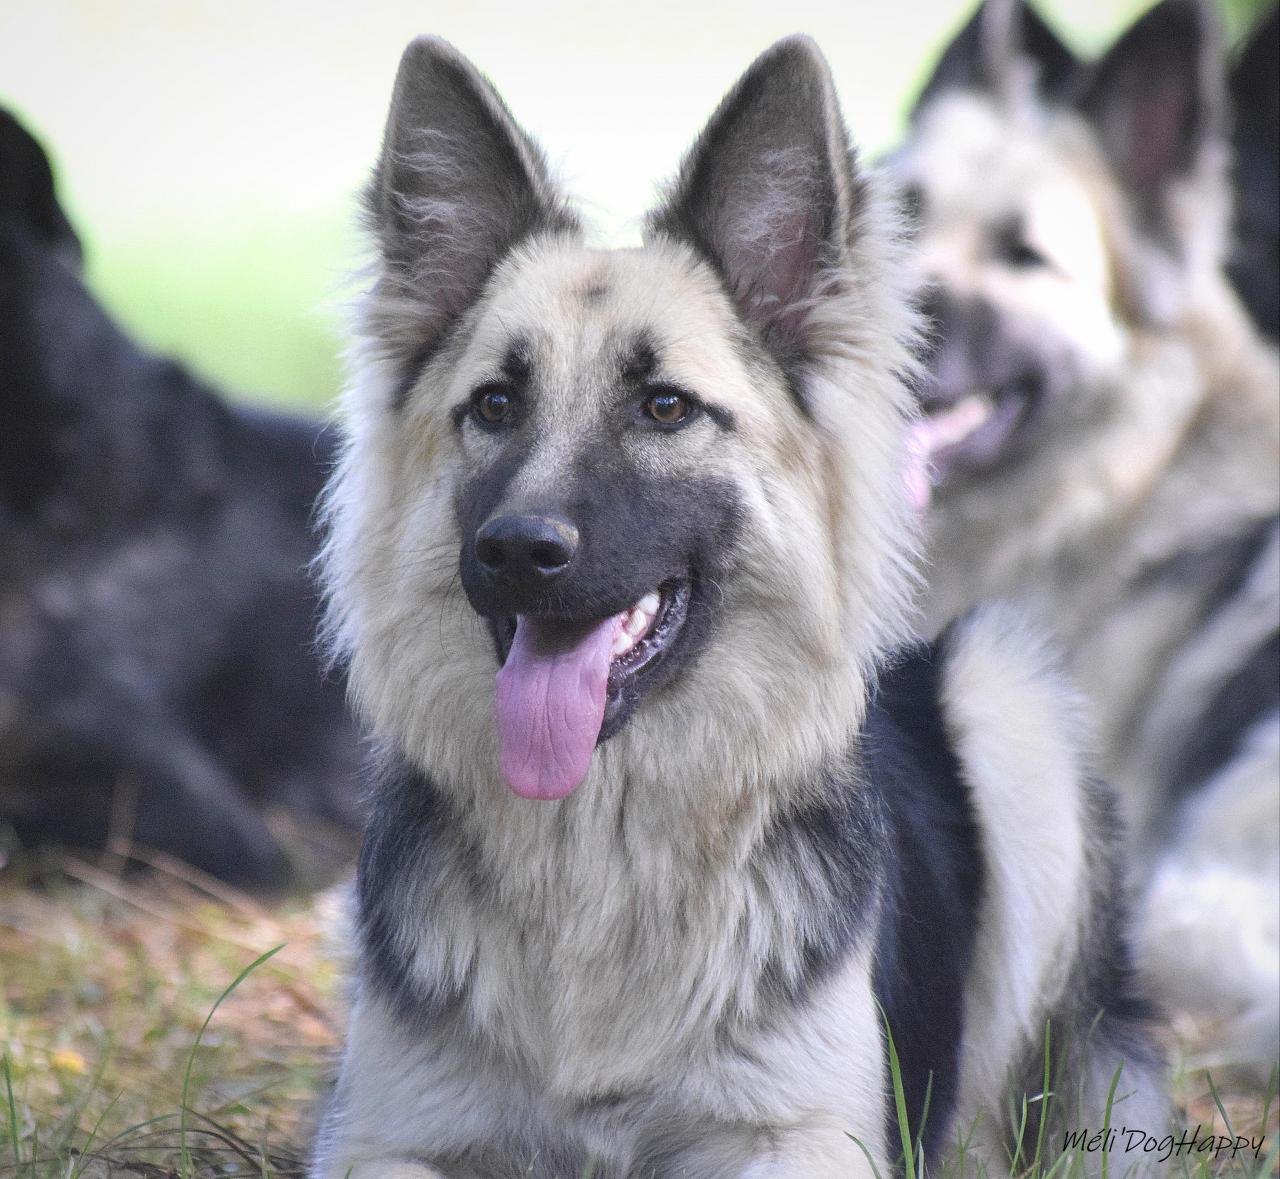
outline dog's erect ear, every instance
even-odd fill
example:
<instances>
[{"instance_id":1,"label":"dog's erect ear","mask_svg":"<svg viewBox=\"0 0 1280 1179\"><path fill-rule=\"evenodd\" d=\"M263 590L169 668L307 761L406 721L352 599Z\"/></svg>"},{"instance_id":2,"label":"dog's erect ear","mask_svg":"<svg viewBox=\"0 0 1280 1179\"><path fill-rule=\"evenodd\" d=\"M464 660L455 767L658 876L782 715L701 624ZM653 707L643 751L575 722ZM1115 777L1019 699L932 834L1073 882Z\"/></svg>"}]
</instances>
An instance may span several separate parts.
<instances>
[{"instance_id":1,"label":"dog's erect ear","mask_svg":"<svg viewBox=\"0 0 1280 1179\"><path fill-rule=\"evenodd\" d=\"M1230 76L1233 123L1235 217L1233 250L1227 271L1255 321L1274 340L1280 331L1280 79L1280 7L1273 7L1270 13L1255 29L1239 56Z\"/></svg>"},{"instance_id":2,"label":"dog's erect ear","mask_svg":"<svg viewBox=\"0 0 1280 1179\"><path fill-rule=\"evenodd\" d=\"M1063 100L1074 91L1082 71L1082 63L1044 20L1028 4L1016 4L1017 48L1024 57L1029 59L1037 66L1036 85L1039 92L1048 101Z\"/></svg>"},{"instance_id":3,"label":"dog's erect ear","mask_svg":"<svg viewBox=\"0 0 1280 1179\"><path fill-rule=\"evenodd\" d=\"M1092 123L1111 164L1140 212L1159 224L1169 183L1197 172L1206 150L1221 139L1225 122L1225 67L1220 25L1208 3L1197 0L1162 0L1126 31L1091 71L1079 103L1081 113Z\"/></svg>"},{"instance_id":4,"label":"dog's erect ear","mask_svg":"<svg viewBox=\"0 0 1280 1179\"><path fill-rule=\"evenodd\" d=\"M413 40L403 55L396 80L381 156L367 194L367 207L384 258L384 291L413 298L412 339L388 340L393 346L406 346L418 357L429 355L451 323L477 299L494 267L515 244L543 230L573 230L578 223L552 186L541 151L519 127L490 83L453 47L436 37Z\"/></svg>"},{"instance_id":5,"label":"dog's erect ear","mask_svg":"<svg viewBox=\"0 0 1280 1179\"><path fill-rule=\"evenodd\" d=\"M1254 30L1239 55L1230 75L1230 89L1237 184L1246 201L1268 207L1273 217L1280 218L1280 7L1273 7L1270 13Z\"/></svg>"},{"instance_id":6,"label":"dog's erect ear","mask_svg":"<svg viewBox=\"0 0 1280 1179\"><path fill-rule=\"evenodd\" d=\"M1280 34L1280 5L1272 7L1269 13L1254 29L1239 54L1229 76L1231 97L1236 108L1235 115L1237 126L1242 119L1257 121L1266 128L1265 134L1271 144L1280 146Z\"/></svg>"},{"instance_id":7,"label":"dog's erect ear","mask_svg":"<svg viewBox=\"0 0 1280 1179\"><path fill-rule=\"evenodd\" d=\"M1035 67L1035 85L1042 98L1049 101L1062 100L1070 94L1081 72L1080 61L1036 12L1022 0L984 0L945 50L919 96L911 114L913 120L931 101L945 93L966 90L1000 93L1007 83L1011 65L1017 60L1028 61Z\"/></svg>"},{"instance_id":8,"label":"dog's erect ear","mask_svg":"<svg viewBox=\"0 0 1280 1179\"><path fill-rule=\"evenodd\" d=\"M77 264L81 261L81 245L57 199L53 175L48 158L40 144L8 111L0 109L0 219L15 222L53 249L62 252L64 260Z\"/></svg>"},{"instance_id":9,"label":"dog's erect ear","mask_svg":"<svg viewBox=\"0 0 1280 1179\"><path fill-rule=\"evenodd\" d=\"M1252 32L1237 58L1230 75L1230 93L1233 106L1234 127L1247 128L1249 138L1268 148L1275 154L1280 152L1280 6L1274 6Z\"/></svg>"},{"instance_id":10,"label":"dog's erect ear","mask_svg":"<svg viewBox=\"0 0 1280 1179\"><path fill-rule=\"evenodd\" d=\"M755 328L784 366L805 352L808 301L823 288L824 280L847 258L854 205L858 198L853 156L838 109L829 69L818 48L806 37L791 37L776 44L755 61L723 101L685 159L667 200L649 216L649 230L689 243L717 269L742 318Z\"/></svg>"}]
</instances>

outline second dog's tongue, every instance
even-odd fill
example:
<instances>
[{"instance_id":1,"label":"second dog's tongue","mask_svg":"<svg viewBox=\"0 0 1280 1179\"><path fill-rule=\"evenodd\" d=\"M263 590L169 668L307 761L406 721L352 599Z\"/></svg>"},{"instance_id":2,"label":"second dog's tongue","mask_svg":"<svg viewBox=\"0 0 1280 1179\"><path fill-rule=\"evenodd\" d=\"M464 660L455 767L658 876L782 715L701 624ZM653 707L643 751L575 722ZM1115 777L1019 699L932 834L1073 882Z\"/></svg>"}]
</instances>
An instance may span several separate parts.
<instances>
[{"instance_id":1,"label":"second dog's tongue","mask_svg":"<svg viewBox=\"0 0 1280 1179\"><path fill-rule=\"evenodd\" d=\"M566 796L585 779L601 727L605 708L611 648L622 616L583 626L570 627L520 616L507 660L497 676L495 703L502 773L513 790L524 798L557 799Z\"/></svg>"}]
</instances>

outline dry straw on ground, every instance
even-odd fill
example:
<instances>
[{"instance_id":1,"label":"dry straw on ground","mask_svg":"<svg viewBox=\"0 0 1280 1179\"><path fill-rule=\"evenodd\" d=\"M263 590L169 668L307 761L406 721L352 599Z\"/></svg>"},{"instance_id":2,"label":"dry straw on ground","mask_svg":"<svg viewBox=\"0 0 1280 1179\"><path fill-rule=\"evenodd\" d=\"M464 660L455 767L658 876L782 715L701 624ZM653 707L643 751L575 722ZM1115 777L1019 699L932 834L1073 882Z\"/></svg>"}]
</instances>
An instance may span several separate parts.
<instances>
[{"instance_id":1,"label":"dry straw on ground","mask_svg":"<svg viewBox=\"0 0 1280 1179\"><path fill-rule=\"evenodd\" d=\"M298 1175L317 1097L329 1075L340 1026L341 977L335 951L341 904L337 890L308 901L267 908L210 884L198 888L183 869L128 880L87 862L66 859L34 881L0 877L0 1038L9 1072L0 1082L0 1175L63 1176L111 1174ZM221 1003L201 1036L202 1025L222 993L249 964L278 945L284 947L248 975ZM74 1158L73 1151L94 1153L96 1162ZM184 1086L189 1113L182 1117Z\"/></svg>"}]
</instances>

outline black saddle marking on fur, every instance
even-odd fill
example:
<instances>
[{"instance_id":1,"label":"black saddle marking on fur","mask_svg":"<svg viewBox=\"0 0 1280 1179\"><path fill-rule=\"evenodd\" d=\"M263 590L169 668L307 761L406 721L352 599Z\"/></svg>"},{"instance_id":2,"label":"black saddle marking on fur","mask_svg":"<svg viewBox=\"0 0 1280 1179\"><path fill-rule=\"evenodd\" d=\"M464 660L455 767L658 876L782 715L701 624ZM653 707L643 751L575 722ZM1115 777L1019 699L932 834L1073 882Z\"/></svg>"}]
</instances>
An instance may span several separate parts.
<instances>
[{"instance_id":1,"label":"black saddle marking on fur","mask_svg":"<svg viewBox=\"0 0 1280 1179\"><path fill-rule=\"evenodd\" d=\"M1203 611L1205 621L1234 598L1242 589L1254 563L1262 552L1273 530L1280 526L1280 519L1271 517L1236 535L1216 538L1204 546L1182 549L1144 570L1138 589L1173 587L1191 592L1204 591L1208 593Z\"/></svg>"},{"instance_id":2,"label":"black saddle marking on fur","mask_svg":"<svg viewBox=\"0 0 1280 1179\"><path fill-rule=\"evenodd\" d=\"M0 361L4 361L4 428L0 433L0 503L17 517L30 518L58 484L59 456L55 445L56 407L40 395L46 382L40 346L28 310L38 294L34 289L41 276L29 274L28 260L41 256L44 247L34 247L25 230L14 229L0 220Z\"/></svg>"},{"instance_id":3,"label":"black saddle marking on fur","mask_svg":"<svg viewBox=\"0 0 1280 1179\"><path fill-rule=\"evenodd\" d=\"M866 773L882 800L888 821L889 850L875 970L875 992L887 1019L899 1059L911 1133L922 1138L927 1158L932 1156L948 1134L957 1094L964 1001L985 874L977 821L938 702L946 635L936 645L911 649L883 674L863 733ZM890 1145L901 1140L892 1099L888 1111ZM926 1092L930 1098L923 1128Z\"/></svg>"},{"instance_id":4,"label":"black saddle marking on fur","mask_svg":"<svg viewBox=\"0 0 1280 1179\"><path fill-rule=\"evenodd\" d=\"M1149 1024L1159 1015L1139 976L1127 932L1132 928L1129 871L1129 852L1125 842L1125 830L1116 793L1096 778L1085 783L1089 817L1086 825L1096 842L1090 867L1092 897L1090 938L1092 952L1080 957L1080 985L1067 991L1075 993L1080 1024L1116 1048L1118 1055L1133 1065L1161 1062L1162 1054L1149 1035ZM1100 1034L1095 1028L1106 1025Z\"/></svg>"},{"instance_id":5,"label":"black saddle marking on fur","mask_svg":"<svg viewBox=\"0 0 1280 1179\"><path fill-rule=\"evenodd\" d=\"M1219 686L1170 762L1165 791L1166 813L1172 817L1192 794L1235 756L1247 735L1264 716L1280 708L1280 622ZM1209 624L1220 610L1230 608L1247 583L1280 525L1280 518L1271 518L1245 535L1222 543L1209 551L1185 555L1182 559L1191 563L1190 575L1210 576L1216 583L1203 612L1201 627Z\"/></svg>"},{"instance_id":6,"label":"black saddle marking on fur","mask_svg":"<svg viewBox=\"0 0 1280 1179\"><path fill-rule=\"evenodd\" d=\"M1230 678L1220 686L1206 710L1170 781L1170 801L1176 804L1191 794L1213 774L1226 766L1238 751L1242 740L1264 716L1280 708L1280 632L1272 632L1270 636Z\"/></svg>"},{"instance_id":7,"label":"black saddle marking on fur","mask_svg":"<svg viewBox=\"0 0 1280 1179\"><path fill-rule=\"evenodd\" d=\"M1229 763L1238 752L1243 740L1264 717L1280 708L1280 632L1274 631L1232 675L1219 686L1181 752L1168 782L1168 803L1175 809Z\"/></svg>"},{"instance_id":8,"label":"black saddle marking on fur","mask_svg":"<svg viewBox=\"0 0 1280 1179\"><path fill-rule=\"evenodd\" d=\"M1269 15L1255 28L1231 73L1230 88L1233 104L1233 130L1232 137L1235 193L1234 242L1227 273L1257 326L1273 341L1280 337L1280 176L1277 165L1280 160L1280 99L1277 87L1277 42L1280 38L1280 8L1272 7Z\"/></svg>"},{"instance_id":9,"label":"black saddle marking on fur","mask_svg":"<svg viewBox=\"0 0 1280 1179\"><path fill-rule=\"evenodd\" d=\"M773 1010L784 1010L803 1003L843 960L867 927L868 915L872 914L886 851L886 820L878 796L862 784L856 748L850 755L826 769L821 792L824 800L778 817L767 835L758 859L765 879L787 871L788 866L805 865L804 882L812 887L800 941L798 966L787 968L779 958L766 962L760 983Z\"/></svg>"},{"instance_id":10,"label":"black saddle marking on fur","mask_svg":"<svg viewBox=\"0 0 1280 1179\"><path fill-rule=\"evenodd\" d=\"M911 1131L918 1136L930 1093L923 1138L926 1150L932 1150L947 1134L956 1098L965 986L970 964L984 874L976 821L938 705L941 643L903 651L882 676L861 737L845 762L826 770L825 801L779 819L766 840L761 861L818 863L820 884L810 899L809 925L802 935L800 969L787 974L778 962L768 964L762 981L776 1009L801 1004L844 958L864 930L879 888L883 902L877 936L874 990L888 1021L899 1057ZM890 1144L900 1141L892 1101L887 1111Z\"/></svg>"},{"instance_id":11,"label":"black saddle marking on fur","mask_svg":"<svg viewBox=\"0 0 1280 1179\"><path fill-rule=\"evenodd\" d=\"M430 989L411 967L415 950L413 931L406 927L405 915L414 908L405 887L431 882L446 872L440 858L449 855L451 864L476 875L478 856L450 853L459 841L461 828L452 815L449 801L425 773L416 768L401 753L382 749L371 759L371 813L356 875L359 933L363 951L362 974L410 1026L435 1019L457 1009L464 987ZM484 892L485 882L475 878L474 892Z\"/></svg>"}]
</instances>

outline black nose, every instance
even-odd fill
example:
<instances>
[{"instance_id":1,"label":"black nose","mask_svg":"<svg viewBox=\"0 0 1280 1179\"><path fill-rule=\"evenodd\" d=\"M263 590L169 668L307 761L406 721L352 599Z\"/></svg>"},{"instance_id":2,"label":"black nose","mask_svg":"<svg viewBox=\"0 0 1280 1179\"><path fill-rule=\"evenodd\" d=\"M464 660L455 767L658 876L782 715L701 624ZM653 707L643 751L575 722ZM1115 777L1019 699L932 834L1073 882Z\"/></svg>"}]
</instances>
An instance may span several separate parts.
<instances>
[{"instance_id":1,"label":"black nose","mask_svg":"<svg viewBox=\"0 0 1280 1179\"><path fill-rule=\"evenodd\" d=\"M919 306L927 322L919 355L926 367L917 395L923 409L928 413L948 408L965 396L980 389L993 390L1004 382L1002 375L1009 349L1006 331L995 308L983 298L957 296L940 283L934 282L921 298Z\"/></svg>"},{"instance_id":2,"label":"black nose","mask_svg":"<svg viewBox=\"0 0 1280 1179\"><path fill-rule=\"evenodd\" d=\"M577 552L579 541L578 530L569 520L557 515L520 514L495 516L482 525L477 534L475 549L478 562L489 576L514 584L534 584L550 580L566 570Z\"/></svg>"}]
</instances>

